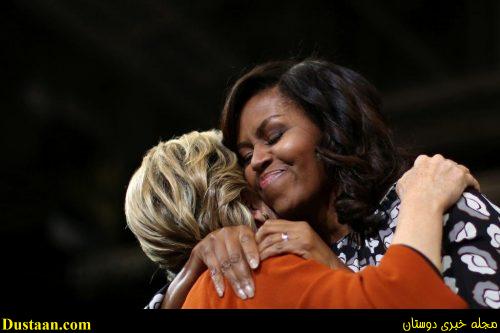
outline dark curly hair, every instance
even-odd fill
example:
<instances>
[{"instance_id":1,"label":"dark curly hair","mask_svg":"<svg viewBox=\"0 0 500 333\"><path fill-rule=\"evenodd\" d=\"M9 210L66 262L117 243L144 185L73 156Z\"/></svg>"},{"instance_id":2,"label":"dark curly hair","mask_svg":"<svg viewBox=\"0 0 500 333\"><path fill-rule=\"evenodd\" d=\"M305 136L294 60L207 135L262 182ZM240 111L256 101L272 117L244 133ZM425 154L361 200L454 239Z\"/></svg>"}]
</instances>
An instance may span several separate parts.
<instances>
[{"instance_id":1,"label":"dark curly hair","mask_svg":"<svg viewBox=\"0 0 500 333\"><path fill-rule=\"evenodd\" d=\"M377 91L364 77L350 69L322 60L308 59L303 61L282 61L266 63L255 67L243 76L232 86L227 97L221 119L221 128L223 132L224 144L232 150L236 151L240 115L245 104L251 97L264 90L277 87L282 95L302 108L306 114L321 130L323 134L322 140L316 149L317 154L323 162L337 194L335 206L340 223L349 225L357 236L364 238L378 230L382 216L373 212L387 190L409 167L409 158L403 150L396 147L393 141L391 132L380 112L381 102Z\"/></svg>"}]
</instances>

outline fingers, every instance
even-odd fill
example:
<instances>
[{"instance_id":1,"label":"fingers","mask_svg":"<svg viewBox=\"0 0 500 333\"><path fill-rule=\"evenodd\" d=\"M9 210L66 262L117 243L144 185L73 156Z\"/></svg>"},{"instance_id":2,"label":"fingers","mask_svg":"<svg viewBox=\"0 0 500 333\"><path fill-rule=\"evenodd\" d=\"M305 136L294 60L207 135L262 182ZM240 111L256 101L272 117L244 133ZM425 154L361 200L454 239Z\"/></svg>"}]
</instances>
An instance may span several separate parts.
<instances>
[{"instance_id":1,"label":"fingers","mask_svg":"<svg viewBox=\"0 0 500 333\"><path fill-rule=\"evenodd\" d=\"M480 185L478 181L472 176L469 169L463 165L457 163L451 160L446 160L447 163L449 168L453 170L457 170L458 172L458 177L463 181L464 185L464 189L470 186L474 188L479 191L480 191Z\"/></svg>"},{"instance_id":2,"label":"fingers","mask_svg":"<svg viewBox=\"0 0 500 333\"><path fill-rule=\"evenodd\" d=\"M466 167L463 165L459 164L455 165L466 173L470 173L470 170Z\"/></svg>"},{"instance_id":3,"label":"fingers","mask_svg":"<svg viewBox=\"0 0 500 333\"><path fill-rule=\"evenodd\" d=\"M478 182L476 178L471 174L469 169L463 165L459 164L457 164L457 167L461 169L464 173L466 187L471 186L477 190L477 191L481 191L479 182Z\"/></svg>"},{"instance_id":4,"label":"fingers","mask_svg":"<svg viewBox=\"0 0 500 333\"><path fill-rule=\"evenodd\" d=\"M235 242L227 241L226 244L230 266L228 277L232 284L235 291L240 298L244 299L253 297L255 288L252 277L251 272L239 242Z\"/></svg>"},{"instance_id":5,"label":"fingers","mask_svg":"<svg viewBox=\"0 0 500 333\"><path fill-rule=\"evenodd\" d=\"M298 240L304 241L307 230L301 229L300 225L302 222L284 222L286 223L265 226L267 228L262 227L262 232L259 237L258 249L262 260L268 258L270 253L274 255L289 252L302 255L299 250L305 247L303 242L299 243Z\"/></svg>"},{"instance_id":6,"label":"fingers","mask_svg":"<svg viewBox=\"0 0 500 333\"><path fill-rule=\"evenodd\" d=\"M216 237L217 232L213 232L208 235L197 245L193 251L197 251L198 256L210 272L211 278L215 289L219 297L223 296L225 289L225 287L220 265L219 261L215 255L214 246L217 240Z\"/></svg>"},{"instance_id":7,"label":"fingers","mask_svg":"<svg viewBox=\"0 0 500 333\"><path fill-rule=\"evenodd\" d=\"M444 158L442 155L438 154L434 156L429 160L439 167L441 167L449 172L453 172L458 170L458 178L462 180L465 185L464 189L470 186L474 188L480 192L480 185L478 181L471 175L469 168L461 164L456 163L452 160ZM422 161L426 159L422 158Z\"/></svg>"},{"instance_id":8,"label":"fingers","mask_svg":"<svg viewBox=\"0 0 500 333\"><path fill-rule=\"evenodd\" d=\"M416 167L429 163L433 165L437 165L445 163L452 164L456 165L457 163L451 160L447 159L442 155L440 154L436 154L431 157L423 154L418 156L415 160L414 165Z\"/></svg>"},{"instance_id":9,"label":"fingers","mask_svg":"<svg viewBox=\"0 0 500 333\"><path fill-rule=\"evenodd\" d=\"M223 297L225 289L221 268L217 259L215 255L212 251L207 251L204 255L204 261L208 268L210 273L211 278L217 293L219 297Z\"/></svg>"},{"instance_id":10,"label":"fingers","mask_svg":"<svg viewBox=\"0 0 500 333\"><path fill-rule=\"evenodd\" d=\"M417 166L423 163L424 163L430 159L430 157L426 155L420 155L415 159L414 164L414 166Z\"/></svg>"},{"instance_id":11,"label":"fingers","mask_svg":"<svg viewBox=\"0 0 500 333\"><path fill-rule=\"evenodd\" d=\"M279 240L274 242L269 246L265 247L260 253L261 257L261 260L264 260L270 257L286 253L295 253L295 248L296 250L299 246L300 245L294 243L297 242L293 240L291 241L284 241L279 234L276 236L280 236ZM272 235L275 236L277 235Z\"/></svg>"},{"instance_id":12,"label":"fingers","mask_svg":"<svg viewBox=\"0 0 500 333\"><path fill-rule=\"evenodd\" d=\"M308 238L304 236L307 235L310 227L306 222L300 222L296 221L294 222L282 220L270 220L261 227L256 234L256 238L258 245L258 249L261 256L261 260L265 260L262 256L263 253L267 253L266 249L272 247L280 253L285 253L280 251L284 244L289 245L291 241L300 239L303 240ZM290 250L290 246L285 247Z\"/></svg>"},{"instance_id":13,"label":"fingers","mask_svg":"<svg viewBox=\"0 0 500 333\"><path fill-rule=\"evenodd\" d=\"M259 266L259 253L256 240L255 235L250 229L245 229L240 230L239 238L240 244L242 249L244 253L245 258L250 268L255 269Z\"/></svg>"},{"instance_id":14,"label":"fingers","mask_svg":"<svg viewBox=\"0 0 500 333\"><path fill-rule=\"evenodd\" d=\"M232 268L232 260L234 261L235 255L236 254L232 253L232 258L230 258L230 254L226 248L226 243L218 241L214 243L215 256L220 264L221 271L223 275L227 278L235 294L242 299L246 299L247 297L234 272Z\"/></svg>"},{"instance_id":15,"label":"fingers","mask_svg":"<svg viewBox=\"0 0 500 333\"><path fill-rule=\"evenodd\" d=\"M457 172L459 179L463 180L465 186L463 190L465 190L466 187L471 186L480 192L480 187L479 183L471 174L469 169L465 166L457 163L452 160L446 159L440 155L436 155L435 163L440 163L439 165L450 172Z\"/></svg>"},{"instance_id":16,"label":"fingers","mask_svg":"<svg viewBox=\"0 0 500 333\"><path fill-rule=\"evenodd\" d=\"M437 161L442 161L446 160L443 155L439 154L435 154L431 159Z\"/></svg>"},{"instance_id":17,"label":"fingers","mask_svg":"<svg viewBox=\"0 0 500 333\"><path fill-rule=\"evenodd\" d=\"M217 241L216 234L218 232L213 232L208 235L197 245L193 251L196 251L199 258L208 269L215 289L219 297L224 296L225 286L221 268L220 263L216 255L214 247Z\"/></svg>"},{"instance_id":18,"label":"fingers","mask_svg":"<svg viewBox=\"0 0 500 333\"><path fill-rule=\"evenodd\" d=\"M396 191L402 202L408 202L412 205L418 204L436 208L444 211L456 202L465 189L470 186L479 191L480 187L478 181L470 174L470 170L466 167L446 158L439 154L429 157L421 154L415 161L414 166L405 173L398 181L396 187Z\"/></svg>"},{"instance_id":19,"label":"fingers","mask_svg":"<svg viewBox=\"0 0 500 333\"><path fill-rule=\"evenodd\" d=\"M466 184L467 186L471 186L477 190L478 191L480 191L480 185L478 181L469 173L467 173L466 176Z\"/></svg>"},{"instance_id":20,"label":"fingers","mask_svg":"<svg viewBox=\"0 0 500 333\"><path fill-rule=\"evenodd\" d=\"M255 239L259 245L265 237L270 234L279 233L286 231L290 231L292 229L296 226L298 222L293 222L278 220L268 220L259 229L255 235Z\"/></svg>"},{"instance_id":21,"label":"fingers","mask_svg":"<svg viewBox=\"0 0 500 333\"><path fill-rule=\"evenodd\" d=\"M259 255L257 245L253 236L253 232L249 227L243 226L226 227L211 233L202 240L196 247L198 255L203 262L209 269L214 286L218 295L222 297L225 291L225 286L224 277L229 281L232 288L237 296L243 299L253 297L255 288L248 262L252 262L254 266L256 259L258 265Z\"/></svg>"},{"instance_id":22,"label":"fingers","mask_svg":"<svg viewBox=\"0 0 500 333\"><path fill-rule=\"evenodd\" d=\"M279 233L275 233L267 234L262 240L259 244L259 252L262 260L266 259L262 257L262 253L267 249L273 246L279 250L281 250L281 248L285 242L289 241L290 240L285 241L283 238L283 232L277 232ZM286 233L287 237L290 237L288 232Z\"/></svg>"}]
</instances>

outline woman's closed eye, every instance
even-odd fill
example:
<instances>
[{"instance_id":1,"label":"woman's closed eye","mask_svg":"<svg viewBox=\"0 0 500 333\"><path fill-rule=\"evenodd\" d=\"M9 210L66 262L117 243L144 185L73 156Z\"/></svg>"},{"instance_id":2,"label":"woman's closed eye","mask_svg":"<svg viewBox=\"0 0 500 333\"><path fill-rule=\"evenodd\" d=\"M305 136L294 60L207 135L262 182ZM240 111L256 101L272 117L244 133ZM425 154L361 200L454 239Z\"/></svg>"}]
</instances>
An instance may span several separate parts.
<instances>
[{"instance_id":1,"label":"woman's closed eye","mask_svg":"<svg viewBox=\"0 0 500 333\"><path fill-rule=\"evenodd\" d=\"M284 131L279 130L281 131L275 131L268 135L265 139L265 143L268 145L272 145L276 143L280 140L284 133ZM249 164L252 158L253 154L251 151L245 154L241 154L241 156L240 160L242 165L245 166Z\"/></svg>"},{"instance_id":2,"label":"woman's closed eye","mask_svg":"<svg viewBox=\"0 0 500 333\"><path fill-rule=\"evenodd\" d=\"M268 145L272 145L279 141L280 138L282 137L283 133L284 132L281 131L273 133L268 137L267 142Z\"/></svg>"},{"instance_id":3,"label":"woman's closed eye","mask_svg":"<svg viewBox=\"0 0 500 333\"><path fill-rule=\"evenodd\" d=\"M249 164L252 158L252 153L247 153L247 154L242 156L240 159L243 166L245 166Z\"/></svg>"}]
</instances>

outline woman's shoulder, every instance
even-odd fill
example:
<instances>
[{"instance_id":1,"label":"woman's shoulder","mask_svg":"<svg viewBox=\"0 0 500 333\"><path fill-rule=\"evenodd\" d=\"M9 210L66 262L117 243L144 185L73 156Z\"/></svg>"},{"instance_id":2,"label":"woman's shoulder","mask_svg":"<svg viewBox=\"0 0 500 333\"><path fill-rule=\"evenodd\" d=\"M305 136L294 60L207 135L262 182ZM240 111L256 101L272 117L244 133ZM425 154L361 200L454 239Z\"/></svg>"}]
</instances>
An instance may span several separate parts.
<instances>
[{"instance_id":1,"label":"woman's shoulder","mask_svg":"<svg viewBox=\"0 0 500 333\"><path fill-rule=\"evenodd\" d=\"M473 218L477 218L481 220L488 220L494 217L500 216L500 208L492 202L482 193L472 188L468 188L462 195L454 207L452 207L452 210L456 210L464 213Z\"/></svg>"},{"instance_id":2,"label":"woman's shoulder","mask_svg":"<svg viewBox=\"0 0 500 333\"><path fill-rule=\"evenodd\" d=\"M492 245L496 248L500 248L500 208L480 192L474 189L468 189L462 195L455 205L448 210L444 217L444 227L445 241L447 238L450 242L465 243L473 239L489 236Z\"/></svg>"}]
</instances>

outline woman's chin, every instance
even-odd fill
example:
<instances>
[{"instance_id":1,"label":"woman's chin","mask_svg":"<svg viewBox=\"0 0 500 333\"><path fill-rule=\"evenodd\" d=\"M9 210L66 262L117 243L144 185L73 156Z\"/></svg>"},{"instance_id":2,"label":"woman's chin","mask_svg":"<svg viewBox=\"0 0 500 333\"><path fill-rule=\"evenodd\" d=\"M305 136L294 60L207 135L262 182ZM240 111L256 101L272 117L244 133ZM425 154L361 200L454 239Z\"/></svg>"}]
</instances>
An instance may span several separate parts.
<instances>
[{"instance_id":1,"label":"woman's chin","mask_svg":"<svg viewBox=\"0 0 500 333\"><path fill-rule=\"evenodd\" d=\"M278 202L274 207L273 205L274 210L279 217L283 219L291 220L292 217L297 215L294 209L286 202Z\"/></svg>"}]
</instances>

